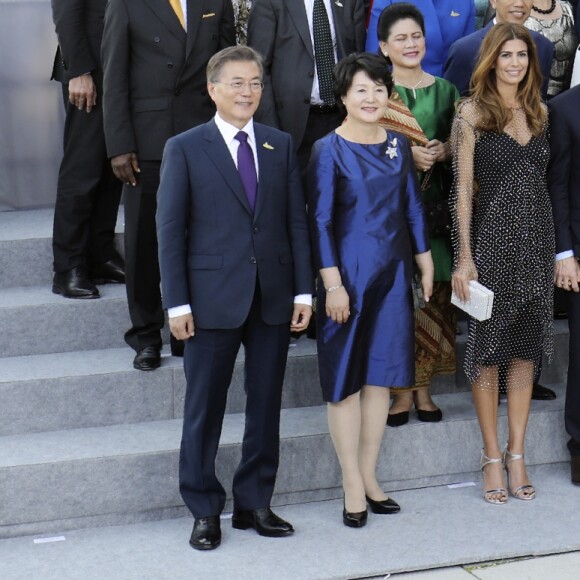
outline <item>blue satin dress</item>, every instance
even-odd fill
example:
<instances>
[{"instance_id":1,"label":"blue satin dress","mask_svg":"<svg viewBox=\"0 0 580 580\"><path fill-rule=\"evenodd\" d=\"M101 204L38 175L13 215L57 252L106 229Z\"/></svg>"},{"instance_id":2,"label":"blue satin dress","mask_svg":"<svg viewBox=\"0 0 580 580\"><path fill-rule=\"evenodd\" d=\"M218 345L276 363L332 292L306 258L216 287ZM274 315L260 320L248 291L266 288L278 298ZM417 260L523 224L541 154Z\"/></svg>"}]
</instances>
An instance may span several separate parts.
<instances>
[{"instance_id":1,"label":"blue satin dress","mask_svg":"<svg viewBox=\"0 0 580 580\"><path fill-rule=\"evenodd\" d=\"M350 142L333 132L317 142L314 146L308 170L309 212L316 268L338 267L350 301L350 316L346 324L334 323L325 313L326 294L322 282L318 280L317 332L319 372L324 401L337 402L360 390L364 384L389 387L408 387L414 385L414 330L411 282L414 254L429 251L429 242L418 183L410 149L404 136L390 131L384 143L367 145Z\"/></svg>"}]
</instances>

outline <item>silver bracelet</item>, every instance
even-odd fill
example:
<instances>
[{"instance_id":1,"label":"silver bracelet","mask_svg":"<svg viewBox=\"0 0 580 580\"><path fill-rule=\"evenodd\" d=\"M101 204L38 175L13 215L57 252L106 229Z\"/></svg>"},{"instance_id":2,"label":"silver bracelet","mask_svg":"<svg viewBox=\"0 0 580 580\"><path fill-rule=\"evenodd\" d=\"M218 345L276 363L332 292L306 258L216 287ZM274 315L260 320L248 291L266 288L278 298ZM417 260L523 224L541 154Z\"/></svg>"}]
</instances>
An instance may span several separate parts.
<instances>
[{"instance_id":1,"label":"silver bracelet","mask_svg":"<svg viewBox=\"0 0 580 580\"><path fill-rule=\"evenodd\" d=\"M331 293L341 288L343 288L343 284L338 284L340 285L330 287L325 289L325 290L327 293Z\"/></svg>"}]
</instances>

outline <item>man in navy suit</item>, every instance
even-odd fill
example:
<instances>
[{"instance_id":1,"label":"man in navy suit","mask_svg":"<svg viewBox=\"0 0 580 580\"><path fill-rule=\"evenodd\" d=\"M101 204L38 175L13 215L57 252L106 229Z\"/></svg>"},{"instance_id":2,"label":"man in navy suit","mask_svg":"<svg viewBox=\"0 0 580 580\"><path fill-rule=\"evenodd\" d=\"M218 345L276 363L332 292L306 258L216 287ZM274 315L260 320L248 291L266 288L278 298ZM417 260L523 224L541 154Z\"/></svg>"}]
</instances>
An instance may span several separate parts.
<instances>
[{"instance_id":1,"label":"man in navy suit","mask_svg":"<svg viewBox=\"0 0 580 580\"><path fill-rule=\"evenodd\" d=\"M571 456L571 478L573 483L580 486L580 286L580 267L578 261L580 254L580 166L578 162L580 155L580 119L578 115L578 103L580 99L580 86L575 86L549 101L551 137L550 146L551 156L548 174L548 185L552 202L556 239L556 262L554 282L557 287L568 291L568 316L570 336L569 345L569 363L565 407L565 426L570 438L568 446Z\"/></svg>"},{"instance_id":2,"label":"man in navy suit","mask_svg":"<svg viewBox=\"0 0 580 580\"><path fill-rule=\"evenodd\" d=\"M233 479L234 512L231 525L239 529L253 528L261 535L273 537L290 535L294 528L269 509L278 466L281 393L291 329L300 332L307 327L311 314L313 280L304 196L291 136L252 121L263 89L263 69L261 55L247 46L225 48L210 59L207 69L207 91L216 105L217 115L209 122L168 140L164 153L158 195L157 225L163 297L173 336L186 340L184 362L187 385L180 462L180 490L185 503L196 519L189 544L196 549L214 549L221 543L220 516L227 495L215 474L215 463L229 386L239 345L245 346L246 423L241 460Z\"/></svg>"},{"instance_id":3,"label":"man in navy suit","mask_svg":"<svg viewBox=\"0 0 580 580\"><path fill-rule=\"evenodd\" d=\"M523 25L529 16L533 5L533 0L490 0L490 5L496 12L495 19L491 20L485 27L453 43L450 49L448 58L444 68L444 78L450 81L457 87L462 96L468 96L471 77L477 60L480 47L487 33L495 23L502 23L506 22ZM547 97L548 84L554 51L552 42L540 34L534 31L530 31L537 47L538 57L543 77L542 93L545 100Z\"/></svg>"}]
</instances>

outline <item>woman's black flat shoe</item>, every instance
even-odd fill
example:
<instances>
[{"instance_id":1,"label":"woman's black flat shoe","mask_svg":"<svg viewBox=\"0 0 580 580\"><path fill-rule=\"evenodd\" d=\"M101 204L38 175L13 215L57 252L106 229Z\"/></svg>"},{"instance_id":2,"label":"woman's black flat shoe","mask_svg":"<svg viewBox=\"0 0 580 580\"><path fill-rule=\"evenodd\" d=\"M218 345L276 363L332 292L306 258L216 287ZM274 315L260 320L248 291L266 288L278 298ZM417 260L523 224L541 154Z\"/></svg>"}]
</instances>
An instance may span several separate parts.
<instances>
[{"instance_id":1,"label":"woman's black flat shoe","mask_svg":"<svg viewBox=\"0 0 580 580\"><path fill-rule=\"evenodd\" d=\"M418 419L423 422L440 422L442 419L442 410L438 409L432 411L417 409L416 408Z\"/></svg>"},{"instance_id":2,"label":"woman's black flat shoe","mask_svg":"<svg viewBox=\"0 0 580 580\"><path fill-rule=\"evenodd\" d=\"M367 510L360 512L347 512L345 507L343 510L343 522L345 526L349 527L360 528L365 526L367 522L368 514Z\"/></svg>"},{"instance_id":3,"label":"woman's black flat shoe","mask_svg":"<svg viewBox=\"0 0 580 580\"><path fill-rule=\"evenodd\" d=\"M401 508L399 504L390 498L384 500L378 501L373 500L369 497L365 496L368 504L371 510L375 514L394 514L399 512Z\"/></svg>"},{"instance_id":4,"label":"woman's black flat shoe","mask_svg":"<svg viewBox=\"0 0 580 580\"><path fill-rule=\"evenodd\" d=\"M401 426L409 422L409 412L407 411L393 414L389 414L387 418L387 425L391 427L396 427Z\"/></svg>"}]
</instances>

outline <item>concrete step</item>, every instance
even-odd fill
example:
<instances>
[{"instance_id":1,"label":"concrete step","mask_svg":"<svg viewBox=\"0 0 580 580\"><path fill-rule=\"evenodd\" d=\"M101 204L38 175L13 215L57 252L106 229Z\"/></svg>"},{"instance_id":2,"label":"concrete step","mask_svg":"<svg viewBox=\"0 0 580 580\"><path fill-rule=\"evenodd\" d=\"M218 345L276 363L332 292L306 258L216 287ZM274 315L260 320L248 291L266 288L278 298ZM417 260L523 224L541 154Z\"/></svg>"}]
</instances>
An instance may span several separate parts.
<instances>
[{"instance_id":1,"label":"concrete step","mask_svg":"<svg viewBox=\"0 0 580 580\"><path fill-rule=\"evenodd\" d=\"M537 498L531 502L517 501L511 498L505 506L490 506L481 499L479 473L468 474L477 485L450 489L445 485L400 491L393 495L403 508L396 516L369 515L367 527L355 530L341 524L342 499L322 501L276 508L276 512L294 525L296 531L292 537L275 539L260 537L252 530L232 530L229 514L222 515L222 544L216 551L204 553L194 552L187 543L193 526L191 517L110 527L92 528L67 532L59 530L49 536L12 538L0 541L0 575L5 580L201 580L350 580L358 578L436 580L577 580L580 552L556 558L551 567L533 565L536 560L529 560L525 570L493 571L506 566L473 566L479 562L504 559L518 559L521 566L525 557L580 551L580 519L569 515L578 502L578 489L569 483L569 465L561 463L530 467L529 474L537 489ZM408 577L403 572L427 569L434 572ZM449 566L468 566L467 570L458 569Z\"/></svg>"},{"instance_id":2,"label":"concrete step","mask_svg":"<svg viewBox=\"0 0 580 580\"><path fill-rule=\"evenodd\" d=\"M0 437L0 485L3 501L0 537L53 532L96 525L112 525L174 516L185 513L178 491L178 452L182 421L176 419L141 423ZM388 490L407 489L463 481L477 470L481 443L477 422L469 393L459 393L451 395L439 395L435 400L444 411L444 421L436 424L419 423L413 416L408 426L387 430L379 463L379 479ZM341 497L340 471L328 431L325 406L283 410L281 426L281 462L273 504L278 505ZM568 457L563 426L564 385L555 385L559 399L549 402L533 401L528 430L527 464L534 465L566 461ZM239 460L244 426L243 414L226 415L217 461L217 473L227 490L231 489L232 470ZM507 440L506 405L499 407L500 440Z\"/></svg>"},{"instance_id":3,"label":"concrete step","mask_svg":"<svg viewBox=\"0 0 580 580\"><path fill-rule=\"evenodd\" d=\"M165 354L162 358L161 368L153 372L136 371L132 367L134 352L126 348L95 350L5 358L0 358L0 408L2 412L0 435L10 435L172 419L182 417L185 383L181 359ZM321 405L322 401L316 365L316 347L314 342L303 337L290 349L283 393L283 406L287 408ZM239 353L228 398L227 413L241 413L246 406L243 385L244 352Z\"/></svg>"},{"instance_id":4,"label":"concrete step","mask_svg":"<svg viewBox=\"0 0 580 580\"><path fill-rule=\"evenodd\" d=\"M50 285L42 286L0 289L0 357L11 357L40 354L124 347L124 333L130 324L126 301L125 285L106 285L100 287L101 298L93 300L72 300L52 293Z\"/></svg>"},{"instance_id":5,"label":"concrete step","mask_svg":"<svg viewBox=\"0 0 580 580\"><path fill-rule=\"evenodd\" d=\"M54 208L0 212L0 288L31 286L50 286L52 279L52 266L53 262L52 247L52 231ZM116 246L122 254L123 243L123 211L121 206L116 228Z\"/></svg>"}]
</instances>

